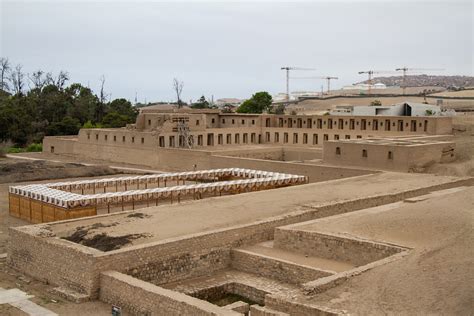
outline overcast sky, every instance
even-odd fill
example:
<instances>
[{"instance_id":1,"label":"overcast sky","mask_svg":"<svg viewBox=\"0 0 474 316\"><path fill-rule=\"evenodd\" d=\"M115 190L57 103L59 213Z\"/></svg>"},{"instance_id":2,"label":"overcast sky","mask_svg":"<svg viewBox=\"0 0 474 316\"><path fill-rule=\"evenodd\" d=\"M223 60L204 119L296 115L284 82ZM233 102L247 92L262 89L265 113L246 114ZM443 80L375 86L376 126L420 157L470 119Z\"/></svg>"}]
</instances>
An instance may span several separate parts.
<instances>
[{"instance_id":1,"label":"overcast sky","mask_svg":"<svg viewBox=\"0 0 474 316\"><path fill-rule=\"evenodd\" d=\"M341 78L333 84L338 87L367 79L356 72L363 70L390 70L402 66L446 69L432 74L446 74L473 75L473 6L471 1L461 2L394 1L270 2L183 2L87 1L77 2L57 1L43 2L1 1L0 55L24 66L25 73L39 69L56 72L62 69L69 71L72 82L79 82L97 91L101 74L106 76L106 90L115 98L123 97L133 101L136 92L140 101L173 100L172 80L175 76L184 82L183 100L196 99L203 95L216 98L231 97L245 98L257 91L265 90L273 94L285 91L285 73L279 68L285 65L316 68L317 70L295 72L294 76L315 76L332 75ZM323 80L292 80L291 90L320 90Z\"/></svg>"}]
</instances>

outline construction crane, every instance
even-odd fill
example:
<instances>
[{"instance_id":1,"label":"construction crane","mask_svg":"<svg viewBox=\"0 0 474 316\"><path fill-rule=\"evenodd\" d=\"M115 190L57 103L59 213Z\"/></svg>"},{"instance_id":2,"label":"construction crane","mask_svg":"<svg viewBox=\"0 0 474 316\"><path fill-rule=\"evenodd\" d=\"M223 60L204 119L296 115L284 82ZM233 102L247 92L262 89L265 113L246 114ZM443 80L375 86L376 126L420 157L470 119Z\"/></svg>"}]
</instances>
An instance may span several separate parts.
<instances>
[{"instance_id":1,"label":"construction crane","mask_svg":"<svg viewBox=\"0 0 474 316\"><path fill-rule=\"evenodd\" d=\"M405 95L406 87L406 78L407 72L415 72L432 71L441 71L445 69L441 69L431 68L432 69L424 68L417 68L399 67L401 68L396 68L395 71L401 71L403 72L402 87L403 91L403 95Z\"/></svg>"},{"instance_id":2,"label":"construction crane","mask_svg":"<svg viewBox=\"0 0 474 316\"><path fill-rule=\"evenodd\" d=\"M339 77L325 76L318 76L314 77L293 77L290 79L323 79L327 80L327 92L329 95L330 87L330 81L333 80L337 80L338 78Z\"/></svg>"},{"instance_id":3,"label":"construction crane","mask_svg":"<svg viewBox=\"0 0 474 316\"><path fill-rule=\"evenodd\" d=\"M289 66L288 66L281 67L281 70L286 70L286 98L288 102L290 99L289 85L290 77L290 70L316 70L312 68L290 67L291 66Z\"/></svg>"},{"instance_id":4,"label":"construction crane","mask_svg":"<svg viewBox=\"0 0 474 316\"><path fill-rule=\"evenodd\" d=\"M368 74L368 95L372 94L371 93L372 84L373 74L393 73L395 73L392 71L384 71L376 70L378 71L372 70L368 70L366 71L359 71L358 74Z\"/></svg>"}]
</instances>

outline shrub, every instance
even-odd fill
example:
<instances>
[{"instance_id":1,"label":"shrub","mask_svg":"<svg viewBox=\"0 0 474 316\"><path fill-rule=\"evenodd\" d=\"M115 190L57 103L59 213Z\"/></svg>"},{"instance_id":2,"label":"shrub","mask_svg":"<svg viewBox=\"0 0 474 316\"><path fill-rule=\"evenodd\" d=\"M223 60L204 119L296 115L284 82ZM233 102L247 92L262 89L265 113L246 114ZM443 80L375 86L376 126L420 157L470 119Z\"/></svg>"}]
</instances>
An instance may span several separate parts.
<instances>
[{"instance_id":1,"label":"shrub","mask_svg":"<svg viewBox=\"0 0 474 316\"><path fill-rule=\"evenodd\" d=\"M26 152L42 152L42 144L40 143L33 143L28 146L27 145Z\"/></svg>"}]
</instances>

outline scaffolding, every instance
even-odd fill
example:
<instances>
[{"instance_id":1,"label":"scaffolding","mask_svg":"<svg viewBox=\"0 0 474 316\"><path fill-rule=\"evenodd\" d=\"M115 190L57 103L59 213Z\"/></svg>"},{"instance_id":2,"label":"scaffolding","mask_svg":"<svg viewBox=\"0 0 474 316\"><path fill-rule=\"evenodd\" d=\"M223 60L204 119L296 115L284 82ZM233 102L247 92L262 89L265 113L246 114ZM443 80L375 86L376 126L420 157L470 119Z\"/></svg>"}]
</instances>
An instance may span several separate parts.
<instances>
[{"instance_id":1,"label":"scaffolding","mask_svg":"<svg viewBox=\"0 0 474 316\"><path fill-rule=\"evenodd\" d=\"M188 124L189 118L177 118L177 127L178 137L179 147L182 148L187 148L191 149L193 146L194 140L193 142L193 137L190 133L189 125Z\"/></svg>"}]
</instances>

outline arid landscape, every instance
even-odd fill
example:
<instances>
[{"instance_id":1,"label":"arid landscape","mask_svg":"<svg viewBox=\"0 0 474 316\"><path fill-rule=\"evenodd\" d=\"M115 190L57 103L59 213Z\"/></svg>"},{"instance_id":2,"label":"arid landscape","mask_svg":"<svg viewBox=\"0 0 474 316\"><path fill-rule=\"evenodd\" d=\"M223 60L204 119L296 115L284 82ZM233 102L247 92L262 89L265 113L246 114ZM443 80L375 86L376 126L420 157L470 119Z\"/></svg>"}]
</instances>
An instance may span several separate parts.
<instances>
[{"instance_id":1,"label":"arid landscape","mask_svg":"<svg viewBox=\"0 0 474 316\"><path fill-rule=\"evenodd\" d=\"M0 1L0 233L0 316L283 316L474 315L474 144L473 3L464 1L219 1L34 1Z\"/></svg>"}]
</instances>

